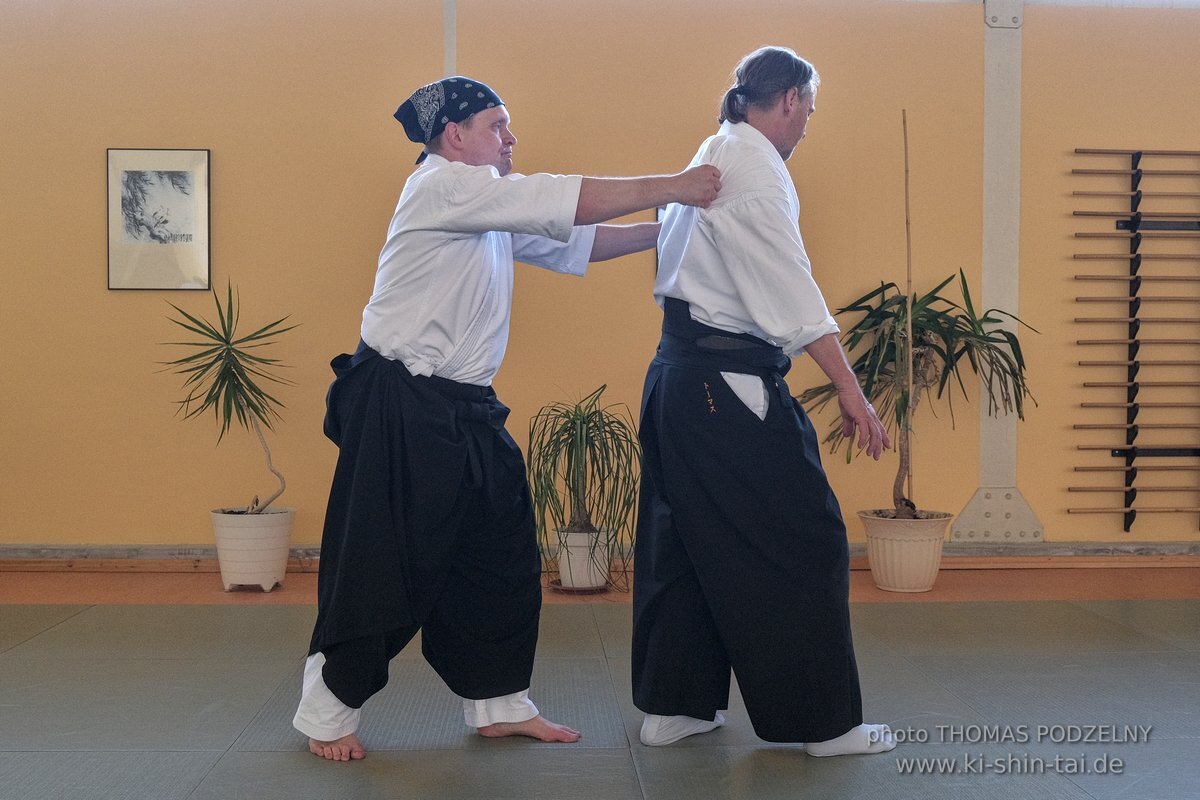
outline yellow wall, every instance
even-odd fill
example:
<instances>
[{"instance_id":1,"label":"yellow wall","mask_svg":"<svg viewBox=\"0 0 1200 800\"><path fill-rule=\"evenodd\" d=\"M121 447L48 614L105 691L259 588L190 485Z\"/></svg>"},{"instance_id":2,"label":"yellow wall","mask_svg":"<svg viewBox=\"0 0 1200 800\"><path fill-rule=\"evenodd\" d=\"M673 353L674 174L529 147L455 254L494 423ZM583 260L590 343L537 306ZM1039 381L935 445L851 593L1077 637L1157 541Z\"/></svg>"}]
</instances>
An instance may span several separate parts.
<instances>
[{"instance_id":1,"label":"yellow wall","mask_svg":"<svg viewBox=\"0 0 1200 800\"><path fill-rule=\"evenodd\" d=\"M303 325L278 349L298 386L282 390L286 420L271 439L289 484L285 502L298 507L296 544L316 544L335 452L319 431L330 356L353 346L387 220L417 151L389 115L413 87L442 74L442 2L289 2L286 14L264 4L201 0L189 3L17 0L0 5L0 229L3 464L1 544L207 544L206 508L243 502L272 486L252 439L236 431L217 449L215 426L171 417L179 380L154 371L172 334L166 301L207 313L210 301L201 293L106 290L105 149L114 146L212 149L213 284L237 283L250 324L288 314ZM814 61L824 77L809 135L789 164L801 195L803 232L828 303L836 307L882 280L903 280L904 246L900 109L908 109L911 142L914 251L918 289L963 267L977 292L980 272L983 29L979 4L745 0L741 3L529 0L501 6L490 0L458 0L458 71L484 79L503 95L513 116L518 170L618 174L677 171L714 126L717 103L738 57L764 42L790 45ZM1071 325L1069 153L1074 146L1196 147L1197 108L1143 89L1156 73L1180 74L1180 85L1198 85L1192 46L1200 29L1199 13L1029 8L1025 27L1021 315L1043 332L1029 341L1038 406L1021 427L1020 483L1053 540L1121 538L1118 518L1068 517L1079 396ZM544 402L609 383L609 399L635 407L659 321L650 297L653 255L597 265L583 281L518 266L512 339L496 388L513 409L509 428L523 443L529 416ZM924 505L958 511L977 486L976 406L957 402L957 431L946 415L918 420L916 499ZM826 461L846 511L885 502L894 464L894 454L879 463ZM1139 539L1194 538L1194 521L1163 516L1138 521ZM795 392L817 381L818 373L802 360L790 377ZM1079 67L1108 56L1095 78Z\"/></svg>"}]
</instances>

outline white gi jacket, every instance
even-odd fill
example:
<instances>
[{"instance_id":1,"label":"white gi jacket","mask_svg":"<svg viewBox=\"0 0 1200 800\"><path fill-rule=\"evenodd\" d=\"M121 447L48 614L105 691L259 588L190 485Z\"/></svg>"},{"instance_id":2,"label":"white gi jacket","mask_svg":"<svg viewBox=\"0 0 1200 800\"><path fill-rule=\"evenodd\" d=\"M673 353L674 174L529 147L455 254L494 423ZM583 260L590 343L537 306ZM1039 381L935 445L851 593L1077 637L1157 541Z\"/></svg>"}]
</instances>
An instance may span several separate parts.
<instances>
[{"instance_id":1,"label":"white gi jacket","mask_svg":"<svg viewBox=\"0 0 1200 800\"><path fill-rule=\"evenodd\" d=\"M726 122L702 144L691 165L710 164L721 170L722 191L708 210L674 204L668 207L658 242L660 256L654 296L660 307L665 296L687 300L694 320L722 330L751 334L780 347L791 358L801 353L807 344L838 329L813 278L798 226L799 203L794 184L781 156L765 136L750 124Z\"/></svg>"},{"instance_id":2,"label":"white gi jacket","mask_svg":"<svg viewBox=\"0 0 1200 800\"><path fill-rule=\"evenodd\" d=\"M594 240L595 226L573 227L582 177L543 174L500 176L492 166L471 166L430 154L405 184L380 255L373 293L363 313L361 336L366 343L387 358L402 361L413 375L434 375L467 384L490 385L503 359L509 333L514 259L562 273L584 275Z\"/></svg>"}]
</instances>

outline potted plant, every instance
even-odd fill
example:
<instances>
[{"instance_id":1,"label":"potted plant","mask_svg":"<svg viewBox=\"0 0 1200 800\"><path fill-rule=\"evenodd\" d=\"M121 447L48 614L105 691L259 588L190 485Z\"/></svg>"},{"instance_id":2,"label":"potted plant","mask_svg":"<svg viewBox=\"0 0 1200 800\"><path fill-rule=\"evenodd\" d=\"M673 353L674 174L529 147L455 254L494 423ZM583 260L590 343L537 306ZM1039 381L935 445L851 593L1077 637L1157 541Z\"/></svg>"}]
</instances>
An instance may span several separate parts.
<instances>
[{"instance_id":1,"label":"potted plant","mask_svg":"<svg viewBox=\"0 0 1200 800\"><path fill-rule=\"evenodd\" d=\"M227 592L235 585L260 585L265 592L284 582L294 509L270 507L287 486L283 474L275 467L261 426L272 428L283 404L262 388L265 383L292 384L270 370L283 366L278 360L261 355L259 351L296 325L285 325L287 316L247 334L239 335L240 299L229 284L225 305L213 289L217 323L193 315L170 303L179 316L167 319L195 336L192 340L168 343L190 349L187 355L163 363L167 369L185 376L183 400L177 402L184 419L196 417L211 409L219 425L218 444L235 422L248 431L253 429L265 455L267 467L279 482L278 488L263 502L256 495L247 506L216 509L211 512L222 582Z\"/></svg>"},{"instance_id":2,"label":"potted plant","mask_svg":"<svg viewBox=\"0 0 1200 800\"><path fill-rule=\"evenodd\" d=\"M960 302L940 293L956 280L953 274L920 297L913 292L908 193L907 129L905 125L905 193L907 260L907 288L903 294L895 283L885 283L837 311L837 315L856 313L863 315L841 336L861 388L896 440L899 462L892 493L892 508L858 512L867 536L868 558L877 587L890 591L919 592L931 590L938 572L946 530L953 515L947 512L920 510L911 498L911 434L913 417L922 399L933 401L945 397L953 420L952 383L965 395L964 372L981 377L990 414L1015 412L1023 420L1024 402L1031 397L1026 380L1026 368L1017 334L1002 326L1007 318L1033 331L1013 314L992 308L977 314L963 270L959 269L956 286ZM831 383L807 389L797 398L809 411L818 411L837 397L836 387ZM836 452L848 440L842 435L840 414L824 441ZM847 461L855 450L847 445Z\"/></svg>"},{"instance_id":3,"label":"potted plant","mask_svg":"<svg viewBox=\"0 0 1200 800\"><path fill-rule=\"evenodd\" d=\"M627 588L627 570L621 568L614 579L611 561L619 555L622 541L632 546L639 481L641 452L635 428L626 406L600 406L604 385L575 403L554 402L544 407L531 419L528 452L528 472L543 561L548 573L558 572L558 579L550 581L553 588L570 592L604 591L608 587Z\"/></svg>"}]
</instances>

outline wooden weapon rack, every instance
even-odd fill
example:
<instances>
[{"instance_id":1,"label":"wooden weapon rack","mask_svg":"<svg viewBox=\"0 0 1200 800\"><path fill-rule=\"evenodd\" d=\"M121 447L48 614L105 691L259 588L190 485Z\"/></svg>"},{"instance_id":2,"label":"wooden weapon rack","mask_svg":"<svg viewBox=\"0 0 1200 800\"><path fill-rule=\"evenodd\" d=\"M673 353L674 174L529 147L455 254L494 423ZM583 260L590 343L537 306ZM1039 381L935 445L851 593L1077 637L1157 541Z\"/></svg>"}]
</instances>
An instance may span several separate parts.
<instances>
[{"instance_id":1,"label":"wooden weapon rack","mask_svg":"<svg viewBox=\"0 0 1200 800\"><path fill-rule=\"evenodd\" d=\"M1110 380L1085 380L1081 419L1075 430L1110 431L1124 443L1077 445L1079 451L1108 451L1120 464L1075 466L1076 473L1111 473L1121 485L1071 486L1069 492L1121 495L1120 505L1068 508L1069 513L1121 514L1124 532L1129 532L1139 513L1200 513L1200 393L1200 263L1200 151L1092 149L1075 149L1077 163L1102 164L1104 168L1076 168L1071 171L1081 189L1072 193L1080 204L1121 207L1110 210L1074 210L1074 218L1091 228L1074 234L1090 252L1075 252L1073 259L1097 263L1097 272L1074 275L1077 281L1112 289L1109 293L1075 297L1081 315L1073 320L1086 331L1076 342L1082 355L1097 349L1104 357L1080 359L1078 364ZM1124 410L1124 422L1094 422L1096 409ZM1139 494L1185 499L1147 504L1139 501Z\"/></svg>"}]
</instances>

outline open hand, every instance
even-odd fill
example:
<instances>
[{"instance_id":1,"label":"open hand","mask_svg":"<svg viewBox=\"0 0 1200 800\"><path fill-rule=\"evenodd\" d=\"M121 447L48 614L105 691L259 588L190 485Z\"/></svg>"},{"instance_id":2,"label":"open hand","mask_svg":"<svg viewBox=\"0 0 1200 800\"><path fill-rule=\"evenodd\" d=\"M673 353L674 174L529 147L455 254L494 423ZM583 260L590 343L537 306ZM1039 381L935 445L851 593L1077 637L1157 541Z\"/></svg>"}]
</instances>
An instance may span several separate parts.
<instances>
[{"instance_id":1,"label":"open hand","mask_svg":"<svg viewBox=\"0 0 1200 800\"><path fill-rule=\"evenodd\" d=\"M838 401L842 422L842 434L853 441L857 430L857 446L877 461L883 450L891 448L891 442L884 425L878 417L875 410L856 385L853 390L838 391Z\"/></svg>"}]
</instances>

